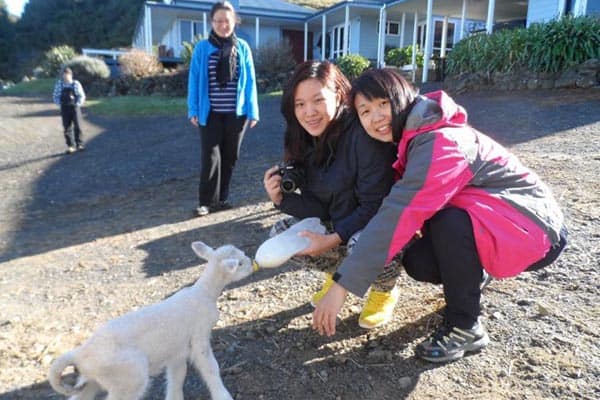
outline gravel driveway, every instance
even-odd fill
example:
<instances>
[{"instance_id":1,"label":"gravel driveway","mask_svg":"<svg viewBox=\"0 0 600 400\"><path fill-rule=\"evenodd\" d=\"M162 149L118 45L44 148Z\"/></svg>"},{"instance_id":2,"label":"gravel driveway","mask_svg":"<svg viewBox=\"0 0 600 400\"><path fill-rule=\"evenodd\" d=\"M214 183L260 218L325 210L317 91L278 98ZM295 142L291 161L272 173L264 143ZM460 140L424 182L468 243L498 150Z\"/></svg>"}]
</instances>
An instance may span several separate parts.
<instances>
[{"instance_id":1,"label":"gravel driveway","mask_svg":"<svg viewBox=\"0 0 600 400\"><path fill-rule=\"evenodd\" d=\"M435 366L414 358L413 349L440 319L438 312L443 302L440 288L420 284L406 278L394 320L384 328L366 332L356 325L362 299L351 298L343 312L341 326L333 338L321 338L310 330L310 295L320 286L320 275L290 266L261 272L229 288L220 297L221 320L214 331L213 346L227 386L236 399L415 399L466 398L481 399L600 398L600 291L597 272L600 259L600 88L595 89L522 92L486 92L457 95L456 100L467 108L473 125L511 148L552 186L567 215L571 236L570 247L556 263L542 271L492 283L483 298L484 318L493 343L484 351L453 363ZM233 209L200 218L192 218L197 196L198 133L182 116L131 118L99 117L83 110L86 151L66 156L58 111L49 98L0 96L0 399L61 398L50 389L45 376L51 359L82 342L100 323L137 307L158 301L194 281L203 268L188 245L198 239L215 246L231 242L251 255L265 238L269 227L279 216L267 201L261 185L263 171L281 158L283 122L277 97L261 101L261 122L247 134L232 184ZM185 387L186 398L208 398L208 391L190 368ZM157 378L145 399L163 398L163 378Z\"/></svg>"}]
</instances>

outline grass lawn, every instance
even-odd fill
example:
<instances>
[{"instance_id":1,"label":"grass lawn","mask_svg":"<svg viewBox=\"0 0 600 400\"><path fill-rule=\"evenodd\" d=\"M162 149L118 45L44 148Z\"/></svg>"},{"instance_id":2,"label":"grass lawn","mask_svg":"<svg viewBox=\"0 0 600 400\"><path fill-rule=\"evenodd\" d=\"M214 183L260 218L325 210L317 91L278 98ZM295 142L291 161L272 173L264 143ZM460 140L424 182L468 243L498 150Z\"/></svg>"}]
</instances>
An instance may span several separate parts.
<instances>
[{"instance_id":1,"label":"grass lawn","mask_svg":"<svg viewBox=\"0 0 600 400\"><path fill-rule=\"evenodd\" d=\"M22 82L15 85L4 90L0 91L0 95L15 96L31 95L46 94L51 96L54 88L55 80L50 78L46 78L44 79L38 79L32 80L28 82Z\"/></svg>"},{"instance_id":2,"label":"grass lawn","mask_svg":"<svg viewBox=\"0 0 600 400\"><path fill-rule=\"evenodd\" d=\"M176 97L160 96L122 96L110 97L88 98L85 106L88 110L97 115L110 116L125 116L172 115L177 114L186 115L187 111L187 99L183 97ZM29 82L23 82L0 92L3 95L13 96L34 95L43 95L47 96L52 94L55 81L54 79L37 79ZM272 97L280 96L282 91L259 94L259 100Z\"/></svg>"}]
</instances>

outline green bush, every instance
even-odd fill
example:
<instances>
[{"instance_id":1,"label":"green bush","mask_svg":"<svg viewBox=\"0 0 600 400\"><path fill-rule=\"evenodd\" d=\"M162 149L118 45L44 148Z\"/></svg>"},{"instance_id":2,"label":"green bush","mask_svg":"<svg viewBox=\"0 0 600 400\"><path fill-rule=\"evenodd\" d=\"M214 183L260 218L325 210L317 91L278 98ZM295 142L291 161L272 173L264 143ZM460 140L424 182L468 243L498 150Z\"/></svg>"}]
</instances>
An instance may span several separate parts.
<instances>
[{"instance_id":1,"label":"green bush","mask_svg":"<svg viewBox=\"0 0 600 400\"><path fill-rule=\"evenodd\" d=\"M103 60L86 56L77 56L64 65L71 68L73 72L73 78L80 81L84 88L92 84L96 80L103 80L109 78L110 74L109 68Z\"/></svg>"},{"instance_id":2,"label":"green bush","mask_svg":"<svg viewBox=\"0 0 600 400\"><path fill-rule=\"evenodd\" d=\"M588 16L576 17L567 16L544 24L533 24L527 29L502 30L495 32L491 35L479 34L467 38L456 44L448 57L447 70L448 75L456 75L467 72L471 73L475 72L490 75L495 72L510 72L518 70L527 70L537 72L558 72L593 58L600 58L600 19Z\"/></svg>"},{"instance_id":3,"label":"green bush","mask_svg":"<svg viewBox=\"0 0 600 400\"><path fill-rule=\"evenodd\" d=\"M369 67L370 63L368 59L363 56L356 54L350 54L343 56L336 59L335 62L343 73L344 73L349 80L352 80L357 77Z\"/></svg>"},{"instance_id":4,"label":"green bush","mask_svg":"<svg viewBox=\"0 0 600 400\"><path fill-rule=\"evenodd\" d=\"M123 74L137 78L152 76L161 73L163 69L161 64L156 56L149 54L144 51L138 49L134 49L118 57Z\"/></svg>"},{"instance_id":5,"label":"green bush","mask_svg":"<svg viewBox=\"0 0 600 400\"><path fill-rule=\"evenodd\" d=\"M48 77L57 77L66 63L78 55L72 47L65 45L59 46L53 47L44 54L41 67L42 69L42 75Z\"/></svg>"},{"instance_id":6,"label":"green bush","mask_svg":"<svg viewBox=\"0 0 600 400\"><path fill-rule=\"evenodd\" d=\"M386 65L395 66L401 67L401 66L412 63L412 58L413 46L409 45L401 48L393 48L387 51L384 58ZM424 55L422 50L417 47L416 62L418 68L423 66Z\"/></svg>"},{"instance_id":7,"label":"green bush","mask_svg":"<svg viewBox=\"0 0 600 400\"><path fill-rule=\"evenodd\" d=\"M576 17L568 16L558 20L554 20L544 24L534 24L529 28L530 34L524 49L524 53L521 59L521 63L536 72L557 72L582 63L588 59L600 58L600 18L588 16Z\"/></svg>"},{"instance_id":8,"label":"green bush","mask_svg":"<svg viewBox=\"0 0 600 400\"><path fill-rule=\"evenodd\" d=\"M183 48L180 55L186 68L189 67L195 46L201 39L202 41L202 36L200 35L196 35L192 41L192 42L183 41Z\"/></svg>"}]
</instances>

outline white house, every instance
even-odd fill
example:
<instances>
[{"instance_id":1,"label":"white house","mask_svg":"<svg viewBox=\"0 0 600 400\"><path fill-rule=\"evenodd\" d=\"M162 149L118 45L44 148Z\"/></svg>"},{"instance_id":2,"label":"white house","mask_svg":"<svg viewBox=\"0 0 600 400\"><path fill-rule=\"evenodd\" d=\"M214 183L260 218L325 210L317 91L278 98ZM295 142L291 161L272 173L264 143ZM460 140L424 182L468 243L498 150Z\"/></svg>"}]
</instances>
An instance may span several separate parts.
<instances>
[{"instance_id":1,"label":"white house","mask_svg":"<svg viewBox=\"0 0 600 400\"><path fill-rule=\"evenodd\" d=\"M297 61L309 59L334 59L345 54L361 54L382 66L386 47L418 46L424 50L426 66L434 55L445 56L459 40L478 31L491 33L495 29L510 26L527 26L535 22L543 22L570 13L577 15L600 15L600 0L378 0L344 0L322 10L315 10L291 4L281 0L240 0L232 2L242 19L242 24L235 30L239 36L246 39L253 48L259 48L261 44L271 40L279 41L286 37L290 42ZM215 2L208 0L172 0L163 2L147 1L144 5L135 34L133 46L151 51L156 47L169 50L164 56L179 57L183 41L190 41L198 33L205 37L210 28L207 13ZM424 83L428 78L426 68L422 77Z\"/></svg>"},{"instance_id":2,"label":"white house","mask_svg":"<svg viewBox=\"0 0 600 400\"><path fill-rule=\"evenodd\" d=\"M134 35L133 47L144 49L149 53L161 49L161 58L165 59L172 58L177 59L180 55L183 48L183 42L191 42L198 34L206 38L211 29L209 13L215 1L207 0L173 0L169 1L145 1ZM236 27L236 34L247 41L251 47L258 48L261 44L271 41L280 41L284 38L288 39L292 45L297 61L301 61L304 56L304 20L315 11L279 0L237 0L231 1L242 23Z\"/></svg>"}]
</instances>

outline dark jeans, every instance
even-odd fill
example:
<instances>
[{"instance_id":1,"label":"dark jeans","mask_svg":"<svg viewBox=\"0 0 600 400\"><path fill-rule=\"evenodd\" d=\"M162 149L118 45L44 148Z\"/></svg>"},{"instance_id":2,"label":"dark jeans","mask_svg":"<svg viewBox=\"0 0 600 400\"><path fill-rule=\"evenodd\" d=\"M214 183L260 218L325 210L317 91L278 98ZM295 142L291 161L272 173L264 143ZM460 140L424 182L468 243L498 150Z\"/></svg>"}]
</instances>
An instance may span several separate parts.
<instances>
[{"instance_id":1,"label":"dark jeans","mask_svg":"<svg viewBox=\"0 0 600 400\"><path fill-rule=\"evenodd\" d=\"M230 182L235 164L239 157L240 149L245 130L246 116L239 117L232 113L217 113L211 112L208 117L207 126L200 126L201 152L201 160L199 194L199 205L214 206L220 201L224 201L228 199Z\"/></svg>"},{"instance_id":2,"label":"dark jeans","mask_svg":"<svg viewBox=\"0 0 600 400\"><path fill-rule=\"evenodd\" d=\"M447 208L440 211L425 223L422 238L414 242L404 253L402 262L408 275L419 281L442 284L446 303L445 318L448 323L457 327L467 329L473 326L481 312L480 305L481 292L480 287L483 271L476 248L470 216L464 210L456 208ZM560 243L552 247L544 258L531 266L527 270L535 270L551 264L558 256L566 245L566 229L562 229Z\"/></svg>"},{"instance_id":3,"label":"dark jeans","mask_svg":"<svg viewBox=\"0 0 600 400\"><path fill-rule=\"evenodd\" d=\"M61 113L62 121L66 143L69 147L82 144L82 133L80 127L81 111L79 106L63 105L61 107Z\"/></svg>"}]
</instances>

